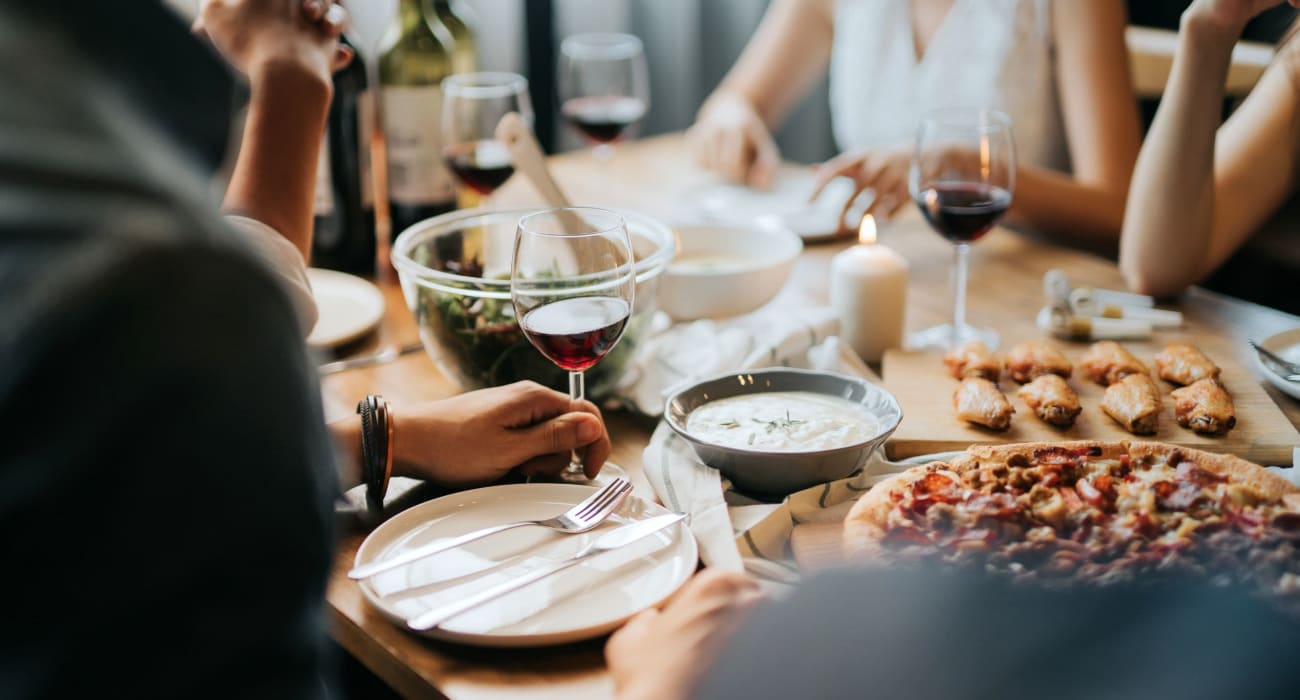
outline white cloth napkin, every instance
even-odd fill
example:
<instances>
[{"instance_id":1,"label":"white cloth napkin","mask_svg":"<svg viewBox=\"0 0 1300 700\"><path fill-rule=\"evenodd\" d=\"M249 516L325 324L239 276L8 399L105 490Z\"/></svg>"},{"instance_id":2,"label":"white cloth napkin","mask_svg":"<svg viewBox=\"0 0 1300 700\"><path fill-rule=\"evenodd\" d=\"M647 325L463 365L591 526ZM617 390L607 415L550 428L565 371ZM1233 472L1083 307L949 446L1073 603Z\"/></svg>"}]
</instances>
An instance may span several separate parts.
<instances>
[{"instance_id":1,"label":"white cloth napkin","mask_svg":"<svg viewBox=\"0 0 1300 700\"><path fill-rule=\"evenodd\" d=\"M793 312L788 306L773 305L752 314L722 321L696 321L669 327L666 316L657 316L645 342L628 365L616 391L619 403L646 415L662 415L666 398L677 388L704 378L735 370L782 366L810 369L823 369L875 379L874 375L856 354L836 337L840 324L834 310L823 307L804 308Z\"/></svg>"},{"instance_id":2,"label":"white cloth napkin","mask_svg":"<svg viewBox=\"0 0 1300 700\"><path fill-rule=\"evenodd\" d=\"M798 578L787 543L795 523L842 519L855 498L882 476L904 468L874 456L861 473L791 495L781 504L761 503L731 490L730 482L698 460L690 446L661 421L643 454L644 473L659 499L670 509L690 515L689 525L699 544L705 564L735 571L745 569L770 580L790 582ZM662 415L665 399L680 386L728 371L780 366L832 371L878 381L876 375L836 336L840 324L832 309L813 307L794 313L778 304L754 314L724 321L699 321L657 330L638 353L619 392L624 403L647 415Z\"/></svg>"},{"instance_id":3,"label":"white cloth napkin","mask_svg":"<svg viewBox=\"0 0 1300 700\"><path fill-rule=\"evenodd\" d=\"M862 470L846 478L815 486L792 494L778 504L762 503L732 490L730 482L698 460L689 444L661 421L643 454L644 473L657 495L670 510L688 513L690 528L700 546L702 560L706 565L734 571L746 570L759 577L785 583L797 582L798 574L789 545L792 531L796 524L841 521L858 497L881 479L910 467L946 455L929 455L891 463L879 451L873 454Z\"/></svg>"}]
</instances>

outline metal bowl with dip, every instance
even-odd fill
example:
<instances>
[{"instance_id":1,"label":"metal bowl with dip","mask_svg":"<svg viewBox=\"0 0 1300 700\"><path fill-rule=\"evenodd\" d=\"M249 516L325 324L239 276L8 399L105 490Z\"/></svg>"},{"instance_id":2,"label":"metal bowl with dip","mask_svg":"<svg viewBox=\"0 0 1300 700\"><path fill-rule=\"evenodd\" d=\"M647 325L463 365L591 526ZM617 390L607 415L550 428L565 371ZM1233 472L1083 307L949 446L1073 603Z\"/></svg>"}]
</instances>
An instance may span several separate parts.
<instances>
[{"instance_id":1,"label":"metal bowl with dip","mask_svg":"<svg viewBox=\"0 0 1300 700\"><path fill-rule=\"evenodd\" d=\"M664 415L671 428L690 444L702 462L720 471L742 492L765 497L782 496L818 484L846 477L864 465L871 453L891 435L902 419L902 409L894 396L880 387L859 378L818 371L779 368L725 374L682 389L668 398Z\"/></svg>"}]
</instances>

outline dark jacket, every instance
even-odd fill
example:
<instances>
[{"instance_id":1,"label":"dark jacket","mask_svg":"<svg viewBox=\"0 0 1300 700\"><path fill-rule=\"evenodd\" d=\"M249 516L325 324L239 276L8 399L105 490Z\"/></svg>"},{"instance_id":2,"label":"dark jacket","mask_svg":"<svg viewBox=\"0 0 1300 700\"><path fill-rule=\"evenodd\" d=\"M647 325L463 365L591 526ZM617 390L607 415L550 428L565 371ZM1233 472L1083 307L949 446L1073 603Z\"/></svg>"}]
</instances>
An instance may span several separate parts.
<instances>
[{"instance_id":1,"label":"dark jacket","mask_svg":"<svg viewBox=\"0 0 1300 700\"><path fill-rule=\"evenodd\" d=\"M208 176L223 152L233 85L220 62L157 2L101 2L97 0L0 1L0 563L0 697L152 697L305 698L325 695L323 595L331 554L331 501L337 485L315 379L287 299L265 267L234 241L210 202Z\"/></svg>"}]
</instances>

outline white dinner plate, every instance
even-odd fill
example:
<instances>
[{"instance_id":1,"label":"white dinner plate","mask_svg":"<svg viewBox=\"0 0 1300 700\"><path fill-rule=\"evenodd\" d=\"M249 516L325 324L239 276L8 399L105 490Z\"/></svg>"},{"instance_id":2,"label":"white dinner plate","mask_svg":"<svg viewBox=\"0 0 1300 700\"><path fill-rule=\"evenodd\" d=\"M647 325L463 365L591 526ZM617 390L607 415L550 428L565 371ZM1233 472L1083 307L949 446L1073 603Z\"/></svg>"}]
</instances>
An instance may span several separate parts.
<instances>
[{"instance_id":1,"label":"white dinner plate","mask_svg":"<svg viewBox=\"0 0 1300 700\"><path fill-rule=\"evenodd\" d=\"M1259 342L1259 345L1288 361L1300 364L1300 327L1275 334ZM1295 398L1300 399L1300 383L1290 382L1284 379L1262 362L1256 353L1256 361L1267 380L1279 389Z\"/></svg>"},{"instance_id":2,"label":"white dinner plate","mask_svg":"<svg viewBox=\"0 0 1300 700\"><path fill-rule=\"evenodd\" d=\"M319 312L318 320L307 340L308 344L314 347L331 347L344 344L357 339L374 329L383 318L385 303L382 292L373 284L362 278L336 271L312 268L306 271Z\"/></svg>"},{"instance_id":3,"label":"white dinner plate","mask_svg":"<svg viewBox=\"0 0 1300 700\"><path fill-rule=\"evenodd\" d=\"M424 634L445 641L496 647L536 646L566 643L609 633L638 612L663 602L695 572L698 554L694 539L683 522L621 549L594 556L583 563L465 613ZM403 629L406 621L435 606L450 602L570 555L613 527L670 512L664 507L630 496L618 512L594 531L569 536L542 527L517 528L367 579L360 584L366 600ZM487 487L449 495L408 509L378 527L364 540L355 557L357 565L391 557L434 540L456 536L493 524L553 517L593 494L594 487L569 484L515 484Z\"/></svg>"},{"instance_id":4,"label":"white dinner plate","mask_svg":"<svg viewBox=\"0 0 1300 700\"><path fill-rule=\"evenodd\" d=\"M839 231L839 217L845 202L854 190L853 180L841 177L831 180L816 201L808 202L816 183L812 171L807 168L784 167L778 170L771 190L761 190L744 185L723 183L706 186L690 193L688 197L701 217L708 222L742 226L759 217L775 217L806 241L814 242L835 237ZM864 210L871 200L871 193L864 193L855 204L855 210Z\"/></svg>"}]
</instances>

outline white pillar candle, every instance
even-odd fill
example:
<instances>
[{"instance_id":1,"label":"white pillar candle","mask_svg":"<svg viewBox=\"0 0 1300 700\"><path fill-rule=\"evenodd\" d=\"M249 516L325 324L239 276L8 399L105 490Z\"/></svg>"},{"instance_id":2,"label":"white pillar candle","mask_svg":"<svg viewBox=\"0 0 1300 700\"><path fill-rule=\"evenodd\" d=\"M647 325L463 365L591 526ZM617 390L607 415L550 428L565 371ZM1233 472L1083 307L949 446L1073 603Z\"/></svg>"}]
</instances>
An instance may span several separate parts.
<instances>
[{"instance_id":1,"label":"white pillar candle","mask_svg":"<svg viewBox=\"0 0 1300 700\"><path fill-rule=\"evenodd\" d=\"M841 336L865 361L874 362L881 360L886 349L902 346L908 270L907 261L890 248L876 243L876 228L873 216L867 215L863 220L860 230L860 243L836 255L831 264L830 301L841 322Z\"/></svg>"}]
</instances>

